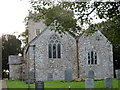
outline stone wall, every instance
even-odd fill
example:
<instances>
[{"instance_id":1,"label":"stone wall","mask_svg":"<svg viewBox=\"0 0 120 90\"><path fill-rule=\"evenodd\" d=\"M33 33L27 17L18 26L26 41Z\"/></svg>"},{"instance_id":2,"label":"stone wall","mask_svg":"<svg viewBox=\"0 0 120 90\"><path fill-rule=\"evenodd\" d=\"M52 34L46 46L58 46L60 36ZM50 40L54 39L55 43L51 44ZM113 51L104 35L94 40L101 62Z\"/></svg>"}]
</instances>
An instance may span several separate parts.
<instances>
[{"instance_id":1,"label":"stone wall","mask_svg":"<svg viewBox=\"0 0 120 90\"><path fill-rule=\"evenodd\" d=\"M67 68L71 68L73 71L73 78L77 78L77 71L76 67L77 69L76 62L77 62L76 59L76 45L75 40L71 35L67 33L63 35L58 35L60 34L53 32L55 31L50 31L50 27L48 27L43 34L42 34L35 40L30 44L32 45L36 45L35 50L35 54L34 53L34 51L32 47L29 47L29 68L30 66L29 70L34 72L34 55L35 55L35 70L36 79L39 80L47 80L48 73L52 73L53 75L53 79L56 80L64 80L65 76L65 69ZM61 58L58 58L52 59L48 57L48 42L49 38L53 35L57 34L60 39L61 43Z\"/></svg>"},{"instance_id":2,"label":"stone wall","mask_svg":"<svg viewBox=\"0 0 120 90\"><path fill-rule=\"evenodd\" d=\"M80 63L79 61L80 65L79 67L80 69L80 77L86 77L89 70L93 70L95 72L95 76L96 78L100 78L104 79L106 77L113 77L113 55L112 46L105 36L99 31L96 32L92 35L88 35L88 36L85 34L82 35L79 40L79 57ZM88 52L90 52L91 51L95 51L97 54L97 64L88 64Z\"/></svg>"},{"instance_id":3,"label":"stone wall","mask_svg":"<svg viewBox=\"0 0 120 90\"><path fill-rule=\"evenodd\" d=\"M35 50L35 52L33 48L34 47L29 47L27 60L28 60L27 66L28 68L26 72L27 74L27 71L34 72L36 77L36 80L47 80L47 77L49 73L53 74L53 80L64 80L65 76L64 75L66 68L71 68L73 71L73 75L72 73L73 79L77 78L77 73L78 75L77 68L77 61L76 54L77 56L76 49L76 42L74 38L69 34L68 33L64 35L59 35L59 34L49 30L49 26L48 29L29 45L29 46L36 45ZM101 32L98 31L93 34L94 35L88 36L85 35L87 34L83 34L79 39L78 45L79 55L79 72L80 78L86 78L86 76L89 70L93 70L95 73L95 77L98 78L113 77L113 59L112 46L108 40L106 38ZM48 58L48 41L51 36L55 34L58 35L60 39L62 47L61 48L61 57L60 59L56 58L57 59L52 59ZM88 52L91 52L89 51L93 51L97 52L97 64L88 64ZM35 71L34 70L34 62L35 64Z\"/></svg>"},{"instance_id":4,"label":"stone wall","mask_svg":"<svg viewBox=\"0 0 120 90\"><path fill-rule=\"evenodd\" d=\"M28 26L29 30L29 34L27 35L29 35L28 42L29 42L35 38L37 36L36 31L36 30L40 30L40 34L46 27L47 26L43 23L42 19L39 23L37 23L30 19L28 23L29 23Z\"/></svg>"},{"instance_id":5,"label":"stone wall","mask_svg":"<svg viewBox=\"0 0 120 90\"><path fill-rule=\"evenodd\" d=\"M25 47L24 48L23 53L23 57L22 70L22 78L23 80L27 80L28 78L29 65L29 60L30 62L29 58L30 60L29 55L30 57L29 52L30 54L29 49L29 47L27 46Z\"/></svg>"},{"instance_id":6,"label":"stone wall","mask_svg":"<svg viewBox=\"0 0 120 90\"><path fill-rule=\"evenodd\" d=\"M24 53L24 61L25 61L23 65L24 65L23 69L25 74L23 74L23 78L24 76L27 80L28 72L31 72L35 72L36 80L47 80L48 73L49 74L53 75L53 80L64 80L65 76L65 72L66 68L71 68L73 73L73 75L72 73L73 79L77 78L78 73L77 60L77 55L76 40L68 33L61 35L56 32L52 31L50 31L50 27L46 28L46 27L42 22L36 23L31 20L29 20L29 43L32 39L33 41L27 45L24 51L24 52L28 51L26 52L28 53ZM78 53L79 63L79 74L80 78L86 78L86 76L89 70L93 70L95 73L95 77L98 78L113 77L113 55L112 46L105 36L99 31L97 31L92 35L88 35L88 37L85 33L79 38L78 45L78 49L79 55ZM51 36L56 34L60 39L61 43L61 57L59 60L58 58L54 59L48 58L48 41ZM88 64L88 52L91 52L89 51L93 51L97 52L97 64L91 65ZM36 38L36 29L40 29L42 33ZM36 45L35 50L34 52L33 45ZM35 67L35 71L34 71L34 67ZM44 33L43 31L44 29Z\"/></svg>"},{"instance_id":7,"label":"stone wall","mask_svg":"<svg viewBox=\"0 0 120 90\"><path fill-rule=\"evenodd\" d=\"M9 70L10 70L9 74L9 78L12 80L21 80L22 78L21 74L22 72L22 65L21 67L23 58L19 56L16 56L12 55L10 56L9 57Z\"/></svg>"}]
</instances>

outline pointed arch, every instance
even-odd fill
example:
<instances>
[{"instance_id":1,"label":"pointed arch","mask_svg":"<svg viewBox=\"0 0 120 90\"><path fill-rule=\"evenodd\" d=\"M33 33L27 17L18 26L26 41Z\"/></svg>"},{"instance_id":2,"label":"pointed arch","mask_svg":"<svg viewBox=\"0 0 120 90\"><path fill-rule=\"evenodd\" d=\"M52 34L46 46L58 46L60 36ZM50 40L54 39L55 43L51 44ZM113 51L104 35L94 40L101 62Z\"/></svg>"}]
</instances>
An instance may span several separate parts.
<instances>
[{"instance_id":1,"label":"pointed arch","mask_svg":"<svg viewBox=\"0 0 120 90\"><path fill-rule=\"evenodd\" d=\"M48 45L48 54L49 56L47 57L52 58L61 58L61 42L58 36L57 35L53 35L49 38Z\"/></svg>"}]
</instances>

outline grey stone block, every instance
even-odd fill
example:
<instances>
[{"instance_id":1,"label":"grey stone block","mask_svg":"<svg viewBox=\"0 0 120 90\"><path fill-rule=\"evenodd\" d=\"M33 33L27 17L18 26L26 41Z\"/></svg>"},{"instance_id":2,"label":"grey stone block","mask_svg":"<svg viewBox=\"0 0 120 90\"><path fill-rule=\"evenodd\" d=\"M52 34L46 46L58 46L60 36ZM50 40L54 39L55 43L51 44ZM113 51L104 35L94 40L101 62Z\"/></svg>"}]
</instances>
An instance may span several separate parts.
<instances>
[{"instance_id":1,"label":"grey stone block","mask_svg":"<svg viewBox=\"0 0 120 90\"><path fill-rule=\"evenodd\" d=\"M52 73L48 73L47 79L49 80L47 81L52 81L53 79L53 74Z\"/></svg>"},{"instance_id":2,"label":"grey stone block","mask_svg":"<svg viewBox=\"0 0 120 90\"><path fill-rule=\"evenodd\" d=\"M72 69L66 69L65 72L65 82L71 82L72 80Z\"/></svg>"},{"instance_id":3,"label":"grey stone block","mask_svg":"<svg viewBox=\"0 0 120 90\"><path fill-rule=\"evenodd\" d=\"M35 90L44 90L44 82L42 81L37 81L35 84Z\"/></svg>"},{"instance_id":4,"label":"grey stone block","mask_svg":"<svg viewBox=\"0 0 120 90\"><path fill-rule=\"evenodd\" d=\"M116 77L119 81L120 79L120 69L117 69L116 71L115 69Z\"/></svg>"},{"instance_id":5,"label":"grey stone block","mask_svg":"<svg viewBox=\"0 0 120 90\"><path fill-rule=\"evenodd\" d=\"M94 79L90 78L87 78L86 82L85 80L86 88L94 88Z\"/></svg>"},{"instance_id":6,"label":"grey stone block","mask_svg":"<svg viewBox=\"0 0 120 90\"><path fill-rule=\"evenodd\" d=\"M29 71L28 74L27 81L26 79L26 84L33 84L35 81L34 76L34 72L33 71Z\"/></svg>"},{"instance_id":7,"label":"grey stone block","mask_svg":"<svg viewBox=\"0 0 120 90\"><path fill-rule=\"evenodd\" d=\"M89 70L88 74L88 78L94 79L94 71L93 70Z\"/></svg>"},{"instance_id":8,"label":"grey stone block","mask_svg":"<svg viewBox=\"0 0 120 90\"><path fill-rule=\"evenodd\" d=\"M112 78L106 78L105 81L105 88L113 88Z\"/></svg>"},{"instance_id":9,"label":"grey stone block","mask_svg":"<svg viewBox=\"0 0 120 90\"><path fill-rule=\"evenodd\" d=\"M10 55L9 58L9 63L8 61L9 65L20 65L22 63L23 57L15 55Z\"/></svg>"}]
</instances>

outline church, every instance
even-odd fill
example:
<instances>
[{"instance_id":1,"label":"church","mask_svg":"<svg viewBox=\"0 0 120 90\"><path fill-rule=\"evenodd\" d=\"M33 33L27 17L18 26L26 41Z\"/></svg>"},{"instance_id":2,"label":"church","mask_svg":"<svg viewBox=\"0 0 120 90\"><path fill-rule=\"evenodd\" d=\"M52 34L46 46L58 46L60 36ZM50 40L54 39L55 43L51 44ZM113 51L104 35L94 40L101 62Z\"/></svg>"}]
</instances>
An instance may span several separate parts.
<instances>
[{"instance_id":1,"label":"church","mask_svg":"<svg viewBox=\"0 0 120 90\"><path fill-rule=\"evenodd\" d=\"M41 80L39 81L49 80L49 75L51 75L54 81L55 80L64 80L65 78L65 70L67 69L71 69L72 71L72 77L73 79L82 78L87 78L87 75L89 70L93 70L95 75L95 78L99 78L103 79L107 77L113 77L113 54L112 45L109 41L99 30L95 31L92 35L87 35L85 31L77 40L68 32L65 33L67 34L59 34L56 32L50 30L50 26L46 26L42 21L40 22L35 22L31 20L30 19L28 23L29 31L29 36L28 43L24 48L23 57L14 56L10 56L9 58L10 76L11 79L18 79L27 80L30 76L30 75L37 81Z\"/></svg>"}]
</instances>

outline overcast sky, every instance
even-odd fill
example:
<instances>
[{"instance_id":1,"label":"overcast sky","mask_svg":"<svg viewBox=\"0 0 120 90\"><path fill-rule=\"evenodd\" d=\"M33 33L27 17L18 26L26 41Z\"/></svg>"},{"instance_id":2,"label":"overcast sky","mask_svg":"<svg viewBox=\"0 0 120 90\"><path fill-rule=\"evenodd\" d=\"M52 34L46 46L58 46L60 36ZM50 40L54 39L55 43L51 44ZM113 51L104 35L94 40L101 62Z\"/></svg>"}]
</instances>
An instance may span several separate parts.
<instances>
[{"instance_id":1,"label":"overcast sky","mask_svg":"<svg viewBox=\"0 0 120 90\"><path fill-rule=\"evenodd\" d=\"M11 34L15 32L17 32L19 34L25 31L25 23L23 23L24 19L28 14L28 10L30 7L31 6L30 3L31 0L1 0L0 3L0 35L5 34L9 34L7 33ZM99 21L98 19L97 22ZM36 1L38 0L34 0Z\"/></svg>"},{"instance_id":2,"label":"overcast sky","mask_svg":"<svg viewBox=\"0 0 120 90\"><path fill-rule=\"evenodd\" d=\"M11 33L16 32L20 33L24 31L25 31L25 23L23 23L24 19L28 14L28 9L30 8L30 4L29 1L31 0L1 0L0 3L0 34L7 34L5 33L13 34Z\"/></svg>"}]
</instances>

